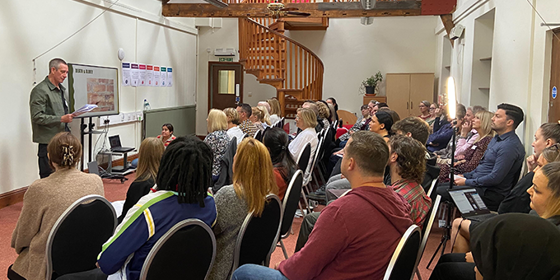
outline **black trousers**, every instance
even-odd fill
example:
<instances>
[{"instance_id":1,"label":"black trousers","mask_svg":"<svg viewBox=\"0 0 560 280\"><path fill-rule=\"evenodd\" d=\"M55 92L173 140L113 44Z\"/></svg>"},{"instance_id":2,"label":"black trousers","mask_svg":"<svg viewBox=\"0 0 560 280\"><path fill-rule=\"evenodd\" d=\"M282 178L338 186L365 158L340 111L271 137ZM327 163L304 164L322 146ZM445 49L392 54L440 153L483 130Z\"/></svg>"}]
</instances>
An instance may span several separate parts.
<instances>
[{"instance_id":1,"label":"black trousers","mask_svg":"<svg viewBox=\"0 0 560 280\"><path fill-rule=\"evenodd\" d=\"M476 275L474 271L475 265L474 263L469 263L465 261L465 253L452 253L450 254L446 254L441 257L437 265L434 269L429 279L430 280L447 280L451 279L456 280L476 280Z\"/></svg>"},{"instance_id":2,"label":"black trousers","mask_svg":"<svg viewBox=\"0 0 560 280\"><path fill-rule=\"evenodd\" d=\"M39 172L40 178L44 178L49 176L53 171L50 166L49 164L49 160L47 154L47 144L39 144L38 151L38 158Z\"/></svg>"}]
</instances>

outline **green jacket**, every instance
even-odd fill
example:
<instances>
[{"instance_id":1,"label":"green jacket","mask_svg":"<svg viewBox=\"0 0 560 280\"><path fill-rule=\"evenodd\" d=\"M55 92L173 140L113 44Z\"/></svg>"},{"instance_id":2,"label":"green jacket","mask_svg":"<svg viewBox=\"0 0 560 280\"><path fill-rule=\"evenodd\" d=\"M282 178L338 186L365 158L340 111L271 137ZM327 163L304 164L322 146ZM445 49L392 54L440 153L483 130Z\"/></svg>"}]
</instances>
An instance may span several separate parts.
<instances>
[{"instance_id":1,"label":"green jacket","mask_svg":"<svg viewBox=\"0 0 560 280\"><path fill-rule=\"evenodd\" d=\"M61 92L65 91L64 87L60 85L60 90L46 77L45 79L34 87L31 92L29 101L33 135L33 142L47 145L53 136L60 132L65 131L65 124L61 122L61 118L64 114L64 109L62 101Z\"/></svg>"}]
</instances>

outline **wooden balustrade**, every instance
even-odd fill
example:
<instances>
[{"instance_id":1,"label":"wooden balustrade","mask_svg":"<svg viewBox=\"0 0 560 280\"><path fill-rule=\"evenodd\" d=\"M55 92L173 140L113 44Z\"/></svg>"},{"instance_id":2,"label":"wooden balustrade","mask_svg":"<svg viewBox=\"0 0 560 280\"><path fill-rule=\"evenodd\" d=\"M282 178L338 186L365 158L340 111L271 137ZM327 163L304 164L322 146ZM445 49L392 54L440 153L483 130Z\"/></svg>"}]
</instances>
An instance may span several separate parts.
<instances>
[{"instance_id":1,"label":"wooden balustrade","mask_svg":"<svg viewBox=\"0 0 560 280\"><path fill-rule=\"evenodd\" d=\"M244 62L244 66L246 71L257 76L259 81L274 85L278 90L278 98L284 110L284 93L288 92L299 99L312 99L317 100L322 98L323 73L324 69L322 61L310 50L297 42L281 34L252 19L246 18L239 18L239 37L240 61ZM269 21L259 19L258 21L265 23L269 23Z\"/></svg>"},{"instance_id":2,"label":"wooden balustrade","mask_svg":"<svg viewBox=\"0 0 560 280\"><path fill-rule=\"evenodd\" d=\"M250 3L268 3L272 2L287 3L314 3L341 2L360 2L360 0L221 0L225 3L231 4ZM377 0L377 2L397 2L414 1L414 0ZM420 2L422 0L416 0L416 1Z\"/></svg>"}]
</instances>

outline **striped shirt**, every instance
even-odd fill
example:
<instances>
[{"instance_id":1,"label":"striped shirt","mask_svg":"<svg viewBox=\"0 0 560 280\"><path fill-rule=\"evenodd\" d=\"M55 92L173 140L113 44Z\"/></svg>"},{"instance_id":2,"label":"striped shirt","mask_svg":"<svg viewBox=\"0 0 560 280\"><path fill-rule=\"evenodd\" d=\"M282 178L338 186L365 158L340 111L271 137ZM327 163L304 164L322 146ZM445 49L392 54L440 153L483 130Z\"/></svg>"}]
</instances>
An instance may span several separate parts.
<instances>
[{"instance_id":1,"label":"striped shirt","mask_svg":"<svg viewBox=\"0 0 560 280\"><path fill-rule=\"evenodd\" d=\"M149 252L158 240L162 236L177 223L183 220L193 218L200 219L211 227L215 223L217 212L213 196L209 193L204 201L205 207L201 207L196 203L192 204L178 203L176 192L162 190L150 193L141 198L126 214L126 216L116 229L114 235L102 246L102 250L98 257L98 263L103 273L109 275L117 272L121 275L121 279L138 280L144 262Z\"/></svg>"}]
</instances>

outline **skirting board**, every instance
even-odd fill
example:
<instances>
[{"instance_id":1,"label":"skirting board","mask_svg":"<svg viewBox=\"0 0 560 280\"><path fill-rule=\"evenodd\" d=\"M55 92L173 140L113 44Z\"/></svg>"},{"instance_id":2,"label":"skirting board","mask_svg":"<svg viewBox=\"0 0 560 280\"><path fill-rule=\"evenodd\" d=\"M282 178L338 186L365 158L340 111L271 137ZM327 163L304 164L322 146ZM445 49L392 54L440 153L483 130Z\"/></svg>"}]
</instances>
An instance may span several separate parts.
<instances>
[{"instance_id":1,"label":"skirting board","mask_svg":"<svg viewBox=\"0 0 560 280\"><path fill-rule=\"evenodd\" d=\"M24 200L23 199L25 193L28 188L29 187L25 187L18 189L14 190L4 193L0 194L0 209L20 202ZM123 166L124 160L123 162L123 158L120 158L120 159L113 161L113 166ZM131 161L137 158L138 158L138 154L135 154L130 156L127 158ZM87 168L84 172L88 173L88 172Z\"/></svg>"}]
</instances>

